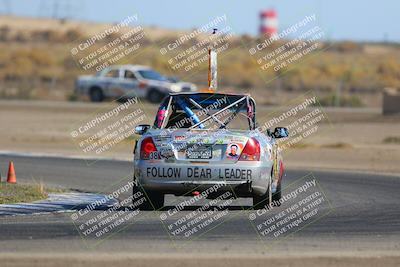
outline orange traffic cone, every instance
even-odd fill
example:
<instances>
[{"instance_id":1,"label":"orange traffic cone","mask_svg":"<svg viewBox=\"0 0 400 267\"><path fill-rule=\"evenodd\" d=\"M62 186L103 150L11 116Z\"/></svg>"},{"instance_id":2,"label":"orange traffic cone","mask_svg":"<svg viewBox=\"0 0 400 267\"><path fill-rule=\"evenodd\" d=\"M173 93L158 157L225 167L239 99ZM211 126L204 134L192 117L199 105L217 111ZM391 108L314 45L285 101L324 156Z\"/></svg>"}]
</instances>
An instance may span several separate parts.
<instances>
[{"instance_id":1,"label":"orange traffic cone","mask_svg":"<svg viewBox=\"0 0 400 267\"><path fill-rule=\"evenodd\" d=\"M10 160L9 167L7 178L7 182L10 183L15 183L17 182L16 177L14 166L13 162L11 161Z\"/></svg>"}]
</instances>

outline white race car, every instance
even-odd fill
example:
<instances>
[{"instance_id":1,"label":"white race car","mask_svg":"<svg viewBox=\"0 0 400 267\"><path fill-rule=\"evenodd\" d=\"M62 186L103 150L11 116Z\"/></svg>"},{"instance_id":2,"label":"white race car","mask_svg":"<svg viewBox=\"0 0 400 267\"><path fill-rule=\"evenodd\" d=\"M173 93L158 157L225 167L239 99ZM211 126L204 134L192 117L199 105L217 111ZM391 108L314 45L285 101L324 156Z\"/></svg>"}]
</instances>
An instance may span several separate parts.
<instances>
[{"instance_id":1,"label":"white race car","mask_svg":"<svg viewBox=\"0 0 400 267\"><path fill-rule=\"evenodd\" d=\"M138 125L135 133L142 135L135 148L134 156L136 192L141 191L148 199L141 207L147 209L151 208L158 209L164 207L164 194L173 194L178 196L194 194L208 189L213 186L218 185L218 192L209 198L217 196L227 191L233 191L236 197L252 197L255 208L261 208L269 204L271 200L279 200L281 195L281 188L283 172L283 162L276 142L277 138L288 137L287 128L278 127L272 132L263 133L258 130L255 115L255 101L248 95L244 95L213 93L182 93L180 94L171 94L163 101L158 110L153 127L146 125Z\"/></svg>"},{"instance_id":2,"label":"white race car","mask_svg":"<svg viewBox=\"0 0 400 267\"><path fill-rule=\"evenodd\" d=\"M169 194L189 196L199 194L211 188L219 188L211 194L207 194L207 198L215 198L228 191L233 192L234 197L252 197L254 208L259 209L281 198L281 189L283 173L283 163L276 139L288 137L288 132L286 128L278 127L273 131L262 132L258 129L256 119L256 105L254 99L247 95L217 93L216 52L209 48L209 87L206 92L186 93L172 93L163 100L157 112L153 126L147 125L140 125L136 127L136 133L142 135L136 144L134 152L134 177L135 183L134 194L143 194L147 200L140 204L143 209L161 209L164 205L164 195Z\"/></svg>"}]
</instances>

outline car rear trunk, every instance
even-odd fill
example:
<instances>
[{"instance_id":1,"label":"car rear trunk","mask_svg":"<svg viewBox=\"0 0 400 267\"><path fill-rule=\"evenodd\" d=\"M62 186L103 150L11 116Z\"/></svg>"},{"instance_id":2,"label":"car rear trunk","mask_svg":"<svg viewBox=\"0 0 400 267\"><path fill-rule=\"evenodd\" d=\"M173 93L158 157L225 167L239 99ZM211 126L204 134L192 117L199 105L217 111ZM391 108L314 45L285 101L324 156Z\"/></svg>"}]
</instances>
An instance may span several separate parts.
<instances>
[{"instance_id":1,"label":"car rear trunk","mask_svg":"<svg viewBox=\"0 0 400 267\"><path fill-rule=\"evenodd\" d=\"M169 162L190 163L196 162L213 163L233 163L237 162L248 139L248 135L249 131L237 130L227 130L223 129L217 130L204 130L194 129L189 131L186 129L178 129L180 130L154 132L153 139L157 149Z\"/></svg>"}]
</instances>

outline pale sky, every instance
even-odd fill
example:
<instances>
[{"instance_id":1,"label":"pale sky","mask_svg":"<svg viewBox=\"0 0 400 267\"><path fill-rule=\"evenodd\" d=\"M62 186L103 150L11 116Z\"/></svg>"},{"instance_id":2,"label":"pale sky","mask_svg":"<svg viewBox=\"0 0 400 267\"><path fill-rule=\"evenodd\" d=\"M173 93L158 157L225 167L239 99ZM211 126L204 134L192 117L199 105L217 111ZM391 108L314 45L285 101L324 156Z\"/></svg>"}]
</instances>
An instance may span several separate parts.
<instances>
[{"instance_id":1,"label":"pale sky","mask_svg":"<svg viewBox=\"0 0 400 267\"><path fill-rule=\"evenodd\" d=\"M226 14L229 22L236 33L256 34L259 26L259 12L272 7L278 12L279 22L279 29L283 29L302 19L307 15L316 14L317 22L325 32L325 38L336 40L372 41L379 42L383 41L400 42L400 13L400 1L393 0L385 1L337 0L333 1L313 0L308 1L302 0L295 1L291 0L250 0L244 1L222 0L205 0L197 1L171 0L165 1L148 0L144 1L128 0L23 0L0 0L0 12L37 17L66 16L74 19L105 22L117 22L125 17L137 13L141 24L147 26L153 25L173 29L192 29L204 24L214 17Z\"/></svg>"}]
</instances>

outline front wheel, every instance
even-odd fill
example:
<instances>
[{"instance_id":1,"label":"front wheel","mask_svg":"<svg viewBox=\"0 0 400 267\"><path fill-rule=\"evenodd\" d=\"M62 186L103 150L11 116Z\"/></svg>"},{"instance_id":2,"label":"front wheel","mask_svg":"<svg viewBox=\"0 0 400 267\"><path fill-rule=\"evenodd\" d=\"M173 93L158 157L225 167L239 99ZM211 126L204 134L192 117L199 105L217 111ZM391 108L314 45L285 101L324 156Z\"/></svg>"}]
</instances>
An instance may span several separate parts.
<instances>
[{"instance_id":1,"label":"front wheel","mask_svg":"<svg viewBox=\"0 0 400 267\"><path fill-rule=\"evenodd\" d=\"M104 95L101 89L96 87L90 90L90 98L91 102L102 102L104 99Z\"/></svg>"},{"instance_id":2,"label":"front wheel","mask_svg":"<svg viewBox=\"0 0 400 267\"><path fill-rule=\"evenodd\" d=\"M165 96L166 95L162 93L157 90L154 90L154 89L150 91L147 97L148 101L151 103L160 103L163 99Z\"/></svg>"}]
</instances>

